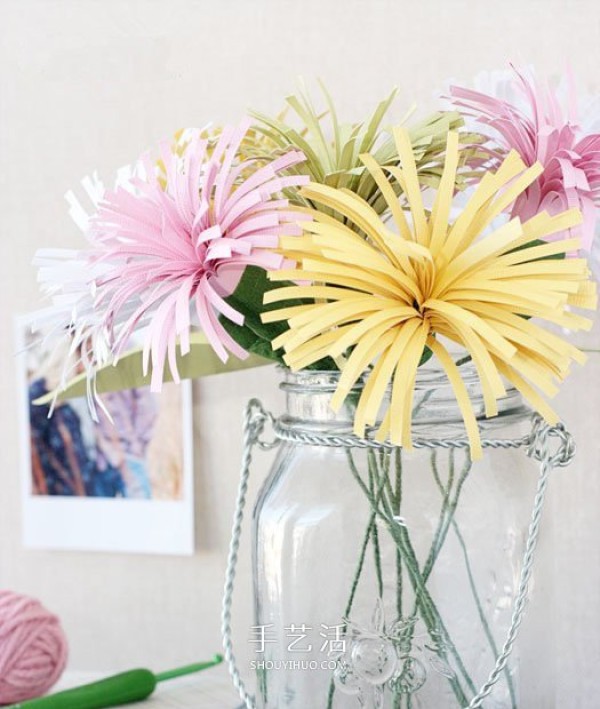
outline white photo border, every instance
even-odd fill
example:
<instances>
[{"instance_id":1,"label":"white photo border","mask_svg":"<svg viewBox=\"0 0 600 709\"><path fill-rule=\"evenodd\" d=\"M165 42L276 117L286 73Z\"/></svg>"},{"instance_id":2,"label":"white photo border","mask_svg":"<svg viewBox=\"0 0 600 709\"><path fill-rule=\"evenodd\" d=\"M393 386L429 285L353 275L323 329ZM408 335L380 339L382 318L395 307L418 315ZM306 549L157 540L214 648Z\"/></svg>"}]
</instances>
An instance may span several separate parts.
<instances>
[{"instance_id":1,"label":"white photo border","mask_svg":"<svg viewBox=\"0 0 600 709\"><path fill-rule=\"evenodd\" d=\"M138 499L46 496L32 495L32 477L26 346L26 331L34 321L33 315L19 315L14 318L16 349L19 422L20 466L22 497L22 540L25 548L174 555L192 555L195 550L193 462L192 388L190 380L181 382L182 398L183 495L181 500L146 500Z\"/></svg>"}]
</instances>

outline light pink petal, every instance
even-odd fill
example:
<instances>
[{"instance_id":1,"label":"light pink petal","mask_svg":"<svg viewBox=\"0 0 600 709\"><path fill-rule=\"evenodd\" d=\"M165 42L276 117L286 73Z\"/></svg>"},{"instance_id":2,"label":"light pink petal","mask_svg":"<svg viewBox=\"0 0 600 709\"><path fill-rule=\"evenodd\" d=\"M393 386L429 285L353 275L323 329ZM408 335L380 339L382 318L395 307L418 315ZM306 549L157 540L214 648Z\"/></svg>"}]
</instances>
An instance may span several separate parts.
<instances>
[{"instance_id":1,"label":"light pink petal","mask_svg":"<svg viewBox=\"0 0 600 709\"><path fill-rule=\"evenodd\" d=\"M232 307L224 300L220 296L216 291L211 284L211 279L204 277L200 284L200 288L206 299L215 309L237 325L242 325L244 321L244 316Z\"/></svg>"}]
</instances>

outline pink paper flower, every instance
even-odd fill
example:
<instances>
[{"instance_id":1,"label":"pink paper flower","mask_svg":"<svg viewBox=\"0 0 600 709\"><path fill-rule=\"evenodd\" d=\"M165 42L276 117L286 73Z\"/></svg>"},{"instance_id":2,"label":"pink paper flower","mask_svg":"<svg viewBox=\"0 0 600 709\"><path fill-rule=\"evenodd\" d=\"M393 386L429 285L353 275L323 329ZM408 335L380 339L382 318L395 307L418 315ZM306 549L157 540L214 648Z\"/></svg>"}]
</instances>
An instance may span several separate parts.
<instances>
[{"instance_id":1,"label":"pink paper flower","mask_svg":"<svg viewBox=\"0 0 600 709\"><path fill-rule=\"evenodd\" d=\"M161 186L157 169L149 155L143 155L131 176L113 190L106 190L97 202L97 213L85 222L86 236L93 248L77 255L79 273L75 297L72 284L64 276L65 263L74 264L72 252L64 259L51 255L61 273L59 277L46 262L45 281L61 282L61 293L53 295L56 303L70 291L69 302L85 303L88 322L83 335L102 332L110 346L110 355L115 361L128 345L134 332L144 331L144 370L152 363L152 390L161 387L165 361L169 361L174 380L178 380L175 357L178 340L183 354L190 352L190 330L199 326L222 361L231 353L242 359L248 354L232 339L219 320L219 314L241 326L245 318L224 300L235 288L248 264L269 270L282 267L283 258L274 252L280 235L299 235L302 229L295 223L301 218L280 196L281 190L306 184L308 177L281 173L305 159L299 151L288 152L269 163L238 160L238 149L250 125L249 119L236 128L225 128L213 149L207 151L208 143L194 131L182 155L175 154L168 143L161 144L161 157L166 175L166 187ZM90 317L89 292L92 296L94 318ZM76 313L70 328L77 331Z\"/></svg>"},{"instance_id":2,"label":"pink paper flower","mask_svg":"<svg viewBox=\"0 0 600 709\"><path fill-rule=\"evenodd\" d=\"M553 215L574 206L582 211L584 220L579 232L585 251L591 250L597 216L596 208L600 205L600 132L584 132L576 114L577 105L572 77L566 76L568 109L563 109L560 98L560 89L554 90L512 67L513 71L511 81L503 80L497 83L497 96L458 86L450 86L450 101L476 123L476 128L489 137L501 150L488 146L491 168L495 169L501 161L503 151L515 149L529 166L538 161L544 166L544 171L537 181L513 203L511 215L527 220L543 209Z\"/></svg>"}]
</instances>

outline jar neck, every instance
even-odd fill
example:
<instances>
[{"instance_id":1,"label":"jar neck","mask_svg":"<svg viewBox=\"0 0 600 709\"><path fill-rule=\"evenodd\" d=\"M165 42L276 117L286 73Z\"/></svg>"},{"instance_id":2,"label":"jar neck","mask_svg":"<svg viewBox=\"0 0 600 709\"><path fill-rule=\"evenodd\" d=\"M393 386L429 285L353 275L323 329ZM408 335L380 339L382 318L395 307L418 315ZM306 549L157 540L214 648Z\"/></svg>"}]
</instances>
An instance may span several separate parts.
<instances>
[{"instance_id":1,"label":"jar neck","mask_svg":"<svg viewBox=\"0 0 600 709\"><path fill-rule=\"evenodd\" d=\"M295 373L282 367L283 380L280 386L286 396L285 425L299 428L315 430L351 429L357 404L368 376L363 376L355 385L337 413L331 407L331 399L338 386L340 375L339 371L321 371L303 370ZM415 434L431 426L447 426L451 429L463 428L463 419L453 390L444 371L431 365L419 369L415 383L412 421ZM484 402L477 372L471 362L461 366L461 375L468 392L475 415L482 427L529 417L532 411L523 403L521 395L514 387L507 387L506 396L498 401L498 416L486 420ZM380 412L379 423L389 404L390 392L388 387Z\"/></svg>"}]
</instances>

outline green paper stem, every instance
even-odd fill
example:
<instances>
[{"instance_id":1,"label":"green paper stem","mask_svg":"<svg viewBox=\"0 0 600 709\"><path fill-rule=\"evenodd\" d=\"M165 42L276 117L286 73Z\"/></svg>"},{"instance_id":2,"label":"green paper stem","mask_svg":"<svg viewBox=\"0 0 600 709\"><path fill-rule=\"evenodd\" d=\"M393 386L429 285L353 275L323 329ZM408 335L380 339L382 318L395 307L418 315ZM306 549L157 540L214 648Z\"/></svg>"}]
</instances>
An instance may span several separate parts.
<instances>
[{"instance_id":1,"label":"green paper stem","mask_svg":"<svg viewBox=\"0 0 600 709\"><path fill-rule=\"evenodd\" d=\"M187 665L176 669L162 672L155 675L156 681L161 682L202 671L219 664L223 661L223 656L219 654L215 654L211 660L199 663Z\"/></svg>"}]
</instances>

